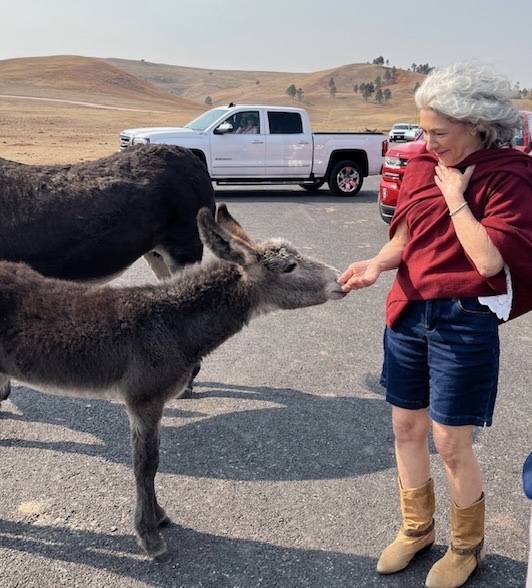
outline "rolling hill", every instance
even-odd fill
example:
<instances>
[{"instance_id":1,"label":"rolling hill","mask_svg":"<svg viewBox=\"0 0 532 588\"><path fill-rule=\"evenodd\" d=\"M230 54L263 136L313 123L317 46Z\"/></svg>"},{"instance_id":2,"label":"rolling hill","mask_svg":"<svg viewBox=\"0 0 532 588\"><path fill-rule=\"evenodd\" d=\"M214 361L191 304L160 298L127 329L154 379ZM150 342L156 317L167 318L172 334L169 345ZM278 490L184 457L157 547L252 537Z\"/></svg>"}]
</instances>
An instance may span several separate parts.
<instances>
[{"instance_id":1,"label":"rolling hill","mask_svg":"<svg viewBox=\"0 0 532 588\"><path fill-rule=\"evenodd\" d=\"M414 88L425 76L398 68L394 82L387 85L392 97L379 105L373 97L366 101L361 94L353 91L355 86L374 81L379 75L383 80L387 68L373 64L351 64L312 73L217 70L194 68L112 58L106 59L63 55L57 56L0 60L0 114L2 122L2 135L0 139L0 157L31 163L73 162L101 157L117 150L119 131L130 127L182 125L207 109L206 100L209 96L214 106L231 102L303 106L307 108L314 130L362 130L367 128L387 131L396 121L416 121L416 111L413 99ZM301 100L290 98L285 91L292 84L303 91ZM520 108L532 110L532 101L521 101ZM331 79L337 90L333 97L330 92Z\"/></svg>"},{"instance_id":2,"label":"rolling hill","mask_svg":"<svg viewBox=\"0 0 532 588\"><path fill-rule=\"evenodd\" d=\"M283 105L300 105L308 110L314 127L318 130L361 130L367 128L388 129L399 119L415 119L416 111L413 101L414 87L425 77L421 74L398 69L396 83L388 85L393 97L388 102L380 104L371 99L366 102L360 94L353 91L354 86L374 81L379 75L382 79L387 68L372 64L353 64L312 73L287 73L256 71L233 71L190 68L145 62L107 58L106 62L137 78L141 78L165 90L173 95L205 105L205 98L210 97L214 105L226 104L231 101L238 103L257 103ZM292 84L303 90L302 100L290 99L286 93L287 88ZM335 97L331 96L329 83L332 77L337 90Z\"/></svg>"}]
</instances>

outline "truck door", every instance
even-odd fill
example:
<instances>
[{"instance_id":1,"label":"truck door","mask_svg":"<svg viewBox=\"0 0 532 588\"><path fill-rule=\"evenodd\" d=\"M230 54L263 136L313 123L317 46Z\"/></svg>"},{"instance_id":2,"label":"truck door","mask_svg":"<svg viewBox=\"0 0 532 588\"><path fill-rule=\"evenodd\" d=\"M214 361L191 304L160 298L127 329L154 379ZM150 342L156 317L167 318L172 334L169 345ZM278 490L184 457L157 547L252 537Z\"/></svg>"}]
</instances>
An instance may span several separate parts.
<instances>
[{"instance_id":1,"label":"truck door","mask_svg":"<svg viewBox=\"0 0 532 588\"><path fill-rule=\"evenodd\" d=\"M263 177L265 165L265 136L262 131L263 123L260 119L260 113L256 110L250 110L231 114L222 124L230 123L232 130L218 134L214 132L211 137L211 150L212 178L222 178Z\"/></svg>"},{"instance_id":2,"label":"truck door","mask_svg":"<svg viewBox=\"0 0 532 588\"><path fill-rule=\"evenodd\" d=\"M280 177L303 178L309 177L312 169L313 146L311 134L305 134L300 113L296 112L268 111L267 115L269 128L269 133L266 138L266 154L265 177Z\"/></svg>"}]
</instances>

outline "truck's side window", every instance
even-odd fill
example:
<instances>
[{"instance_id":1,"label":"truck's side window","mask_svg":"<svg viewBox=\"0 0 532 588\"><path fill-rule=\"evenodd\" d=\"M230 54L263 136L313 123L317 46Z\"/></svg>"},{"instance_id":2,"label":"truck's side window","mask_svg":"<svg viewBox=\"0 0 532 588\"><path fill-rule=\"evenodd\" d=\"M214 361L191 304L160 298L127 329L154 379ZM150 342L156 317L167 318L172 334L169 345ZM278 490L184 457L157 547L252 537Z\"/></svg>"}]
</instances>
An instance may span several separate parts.
<instances>
[{"instance_id":1,"label":"truck's side window","mask_svg":"<svg viewBox=\"0 0 532 588\"><path fill-rule=\"evenodd\" d=\"M260 133L260 125L259 123L260 119L258 111L246 111L236 115L237 119L237 123L235 126L235 134L255 134Z\"/></svg>"},{"instance_id":2,"label":"truck's side window","mask_svg":"<svg viewBox=\"0 0 532 588\"><path fill-rule=\"evenodd\" d=\"M258 111L246 111L232 114L222 122L231 124L233 128L231 132L235 134L255 134L260 133L260 119Z\"/></svg>"},{"instance_id":3,"label":"truck's side window","mask_svg":"<svg viewBox=\"0 0 532 588\"><path fill-rule=\"evenodd\" d=\"M299 134L303 133L302 119L299 113L295 112L268 112L268 118L269 122L270 134Z\"/></svg>"}]
</instances>

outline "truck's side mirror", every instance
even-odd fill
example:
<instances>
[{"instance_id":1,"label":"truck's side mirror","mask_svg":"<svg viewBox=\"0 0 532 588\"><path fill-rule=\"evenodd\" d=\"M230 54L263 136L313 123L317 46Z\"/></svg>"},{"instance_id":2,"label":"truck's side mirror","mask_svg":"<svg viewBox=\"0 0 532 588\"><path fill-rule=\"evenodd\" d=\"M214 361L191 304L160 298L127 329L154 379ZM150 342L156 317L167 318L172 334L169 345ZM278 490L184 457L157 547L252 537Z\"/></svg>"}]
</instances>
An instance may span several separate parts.
<instances>
[{"instance_id":1,"label":"truck's side mirror","mask_svg":"<svg viewBox=\"0 0 532 588\"><path fill-rule=\"evenodd\" d=\"M223 134L232 133L233 131L233 127L232 123L224 122L214 129L214 134Z\"/></svg>"}]
</instances>

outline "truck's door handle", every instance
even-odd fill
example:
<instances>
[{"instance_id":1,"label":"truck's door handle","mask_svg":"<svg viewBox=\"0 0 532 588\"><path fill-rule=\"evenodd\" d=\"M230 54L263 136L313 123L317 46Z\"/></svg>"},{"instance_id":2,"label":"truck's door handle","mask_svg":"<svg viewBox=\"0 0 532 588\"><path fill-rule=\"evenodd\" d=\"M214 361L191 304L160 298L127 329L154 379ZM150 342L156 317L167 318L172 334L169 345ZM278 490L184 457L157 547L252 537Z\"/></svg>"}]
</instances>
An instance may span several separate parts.
<instances>
[{"instance_id":1,"label":"truck's door handle","mask_svg":"<svg viewBox=\"0 0 532 588\"><path fill-rule=\"evenodd\" d=\"M298 144L303 145L307 145L311 142L307 141L299 141Z\"/></svg>"},{"instance_id":2,"label":"truck's door handle","mask_svg":"<svg viewBox=\"0 0 532 588\"><path fill-rule=\"evenodd\" d=\"M250 142L253 144L262 144L265 142L261 140L254 140Z\"/></svg>"}]
</instances>

